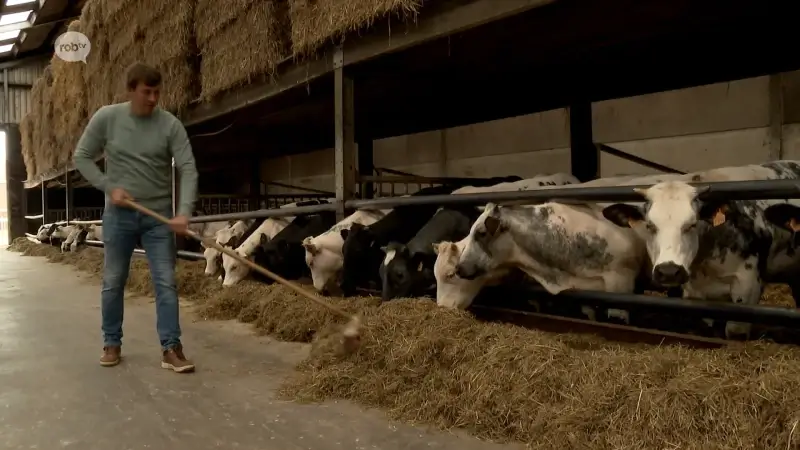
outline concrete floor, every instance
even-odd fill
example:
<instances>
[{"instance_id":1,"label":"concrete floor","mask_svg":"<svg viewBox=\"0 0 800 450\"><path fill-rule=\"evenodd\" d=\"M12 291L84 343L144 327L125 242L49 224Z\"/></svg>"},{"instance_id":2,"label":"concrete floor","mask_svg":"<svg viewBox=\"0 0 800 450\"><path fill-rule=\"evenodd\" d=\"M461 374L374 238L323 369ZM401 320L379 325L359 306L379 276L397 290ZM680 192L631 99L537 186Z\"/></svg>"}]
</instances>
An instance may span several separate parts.
<instances>
[{"instance_id":1,"label":"concrete floor","mask_svg":"<svg viewBox=\"0 0 800 450\"><path fill-rule=\"evenodd\" d=\"M380 411L366 410L344 401L310 406L276 400L273 393L282 379L307 352L306 345L277 342L253 335L248 326L236 323L196 321L188 306L182 310L186 354L199 365L196 373L179 375L161 368L152 299L132 297L126 304L123 361L118 367L105 368L97 364L102 345L100 331L99 282L64 265L46 263L43 258L25 257L0 249L0 449L44 449L73 448L83 450L152 449L257 449L261 450L326 449L443 449L474 450L515 449L523 447L485 443L473 438L390 422Z\"/></svg>"}]
</instances>

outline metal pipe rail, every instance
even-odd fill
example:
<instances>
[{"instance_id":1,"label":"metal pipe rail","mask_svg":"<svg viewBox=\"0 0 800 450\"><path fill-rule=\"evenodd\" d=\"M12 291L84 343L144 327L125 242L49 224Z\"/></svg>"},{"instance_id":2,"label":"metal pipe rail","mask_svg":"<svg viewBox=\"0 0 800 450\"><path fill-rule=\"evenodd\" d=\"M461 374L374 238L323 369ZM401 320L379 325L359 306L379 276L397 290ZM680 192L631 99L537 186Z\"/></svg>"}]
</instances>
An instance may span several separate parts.
<instances>
[{"instance_id":1,"label":"metal pipe rail","mask_svg":"<svg viewBox=\"0 0 800 450\"><path fill-rule=\"evenodd\" d=\"M444 205L479 205L491 202L496 203L514 201L523 201L540 202L554 199L593 202L643 202L644 198L632 189L637 188L646 188L650 185L626 186L557 188L538 190L465 194L437 195L396 198L386 198L366 200L351 200L346 202L346 209L387 209L399 206L409 206L439 204ZM707 183L688 183L696 187L710 186L709 191L704 195L703 199L725 199L750 200L800 198L800 187L797 180L773 180L738 181Z\"/></svg>"},{"instance_id":2,"label":"metal pipe rail","mask_svg":"<svg viewBox=\"0 0 800 450\"><path fill-rule=\"evenodd\" d=\"M565 291L554 297L571 301L624 309L644 308L648 310L656 309L686 314L687 313L711 319L738 321L768 325L792 327L800 327L800 310L769 306L761 306L678 298L630 294L622 294L597 291L581 291ZM547 291L532 288L531 293L539 297L552 296Z\"/></svg>"},{"instance_id":3,"label":"metal pipe rail","mask_svg":"<svg viewBox=\"0 0 800 450\"><path fill-rule=\"evenodd\" d=\"M205 260L204 254L199 253L186 251L182 250L178 250L176 254L178 258L195 261ZM87 245L100 248L104 248L104 243L100 241L86 240L85 243ZM134 253L141 255L146 255L145 250L141 249L134 249Z\"/></svg>"},{"instance_id":4,"label":"metal pipe rail","mask_svg":"<svg viewBox=\"0 0 800 450\"><path fill-rule=\"evenodd\" d=\"M634 186L625 186L556 188L539 190L496 192L423 196L390 197L366 200L349 200L345 202L345 209L388 209L399 206L436 205L479 205L491 202L526 201L533 203L555 199L594 202L609 201L644 202L643 198L632 190L637 187L642 188L650 187L646 185ZM778 199L800 198L800 181L783 179L779 180L736 181L708 183L689 183L694 186L711 186L703 198L720 199L726 198L741 200ZM335 211L339 202L319 205L262 210L193 217L189 219L189 223L206 223L211 222L314 214L327 211ZM78 222L74 223L100 223L100 221L92 221Z\"/></svg>"},{"instance_id":5,"label":"metal pipe rail","mask_svg":"<svg viewBox=\"0 0 800 450\"><path fill-rule=\"evenodd\" d=\"M519 191L403 197L362 200L349 200L345 202L346 209L388 209L399 206L437 205L479 205L491 202L528 201L532 203L556 199L563 200L598 202L624 201L629 202L644 202L643 198L632 190L637 187L645 189L648 185L633 186L582 187ZM756 200L765 199L793 199L800 198L800 183L796 180L775 180L736 181L709 183L689 183L695 186L711 186L703 198L716 199ZM327 204L262 210L193 217L189 219L189 223L196 223L304 215L336 210L338 202ZM71 221L80 224L102 224L98 221Z\"/></svg>"},{"instance_id":6,"label":"metal pipe rail","mask_svg":"<svg viewBox=\"0 0 800 450\"><path fill-rule=\"evenodd\" d=\"M200 253L186 251L182 250L178 250L176 254L178 258L189 260L197 261L201 260L205 260L205 256ZM102 241L87 240L83 242L89 246L101 248L105 247ZM50 245L42 242L35 238L37 237L29 233L25 233L26 237L31 241L38 243L42 245ZM134 254L144 255L147 253L142 249L134 249Z\"/></svg>"}]
</instances>

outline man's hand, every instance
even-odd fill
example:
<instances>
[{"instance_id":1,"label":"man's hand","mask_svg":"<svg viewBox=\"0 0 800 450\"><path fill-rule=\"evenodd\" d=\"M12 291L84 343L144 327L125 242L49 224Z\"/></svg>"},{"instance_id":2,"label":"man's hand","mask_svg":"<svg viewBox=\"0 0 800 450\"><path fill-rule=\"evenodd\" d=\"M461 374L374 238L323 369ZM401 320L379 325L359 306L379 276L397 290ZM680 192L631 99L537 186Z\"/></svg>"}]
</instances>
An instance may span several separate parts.
<instances>
[{"instance_id":1,"label":"man's hand","mask_svg":"<svg viewBox=\"0 0 800 450\"><path fill-rule=\"evenodd\" d=\"M113 204L119 206L126 206L126 200L134 200L124 189L120 188L114 188L111 192L110 196Z\"/></svg>"},{"instance_id":2,"label":"man's hand","mask_svg":"<svg viewBox=\"0 0 800 450\"><path fill-rule=\"evenodd\" d=\"M171 219L170 218L169 225L173 232L179 234L184 234L187 232L189 223L187 217L182 215L178 215Z\"/></svg>"}]
</instances>

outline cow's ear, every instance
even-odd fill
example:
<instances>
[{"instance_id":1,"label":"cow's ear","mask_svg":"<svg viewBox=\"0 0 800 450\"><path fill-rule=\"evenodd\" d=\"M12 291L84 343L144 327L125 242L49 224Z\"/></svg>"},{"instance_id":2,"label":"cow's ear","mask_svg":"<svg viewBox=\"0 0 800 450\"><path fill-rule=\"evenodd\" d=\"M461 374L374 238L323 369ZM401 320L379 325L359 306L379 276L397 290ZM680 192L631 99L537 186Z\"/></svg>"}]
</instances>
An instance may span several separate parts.
<instances>
[{"instance_id":1,"label":"cow's ear","mask_svg":"<svg viewBox=\"0 0 800 450\"><path fill-rule=\"evenodd\" d=\"M800 208L794 205L787 203L782 203L780 204L772 205L767 208L764 213L766 219L775 225L793 232L800 231Z\"/></svg>"},{"instance_id":2,"label":"cow's ear","mask_svg":"<svg viewBox=\"0 0 800 450\"><path fill-rule=\"evenodd\" d=\"M713 226L718 226L723 224L727 220L727 216L730 211L730 206L727 202L721 201L717 202L714 201L710 202L705 202L701 205L698 216L701 220L711 222Z\"/></svg>"},{"instance_id":3,"label":"cow's ear","mask_svg":"<svg viewBox=\"0 0 800 450\"><path fill-rule=\"evenodd\" d=\"M603 209L603 216L608 220L620 227L632 227L644 220L644 216L641 210L635 206L621 203L617 203L609 206Z\"/></svg>"},{"instance_id":4,"label":"cow's ear","mask_svg":"<svg viewBox=\"0 0 800 450\"><path fill-rule=\"evenodd\" d=\"M503 231L504 231L505 227L501 219L494 215L490 215L485 219L484 223L486 231L489 236L494 236Z\"/></svg>"}]
</instances>

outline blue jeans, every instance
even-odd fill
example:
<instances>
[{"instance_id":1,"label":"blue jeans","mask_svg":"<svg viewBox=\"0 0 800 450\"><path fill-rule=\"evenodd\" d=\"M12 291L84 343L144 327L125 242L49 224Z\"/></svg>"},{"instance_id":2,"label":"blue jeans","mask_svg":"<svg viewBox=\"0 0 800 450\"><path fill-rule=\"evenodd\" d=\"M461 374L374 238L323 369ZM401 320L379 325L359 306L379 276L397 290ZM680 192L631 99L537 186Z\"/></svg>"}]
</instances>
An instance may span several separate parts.
<instances>
[{"instance_id":1,"label":"blue jeans","mask_svg":"<svg viewBox=\"0 0 800 450\"><path fill-rule=\"evenodd\" d=\"M105 346L120 346L123 335L122 329L124 310L124 290L129 275L130 261L139 237L146 253L155 290L156 302L157 330L162 348L166 350L180 344L181 331L179 321L179 308L175 276L176 252L174 233L167 226L150 217L136 211L107 204L103 216L104 267L102 289L102 329ZM171 217L171 211L157 211L167 217Z\"/></svg>"}]
</instances>

